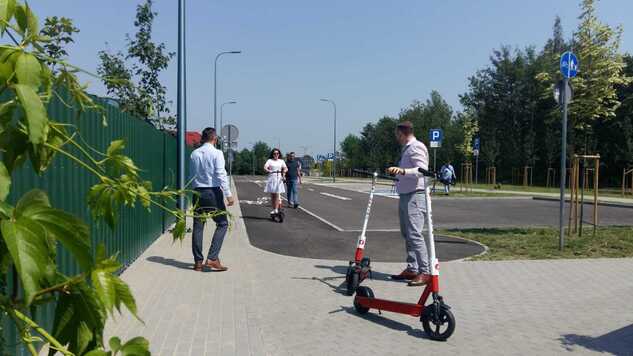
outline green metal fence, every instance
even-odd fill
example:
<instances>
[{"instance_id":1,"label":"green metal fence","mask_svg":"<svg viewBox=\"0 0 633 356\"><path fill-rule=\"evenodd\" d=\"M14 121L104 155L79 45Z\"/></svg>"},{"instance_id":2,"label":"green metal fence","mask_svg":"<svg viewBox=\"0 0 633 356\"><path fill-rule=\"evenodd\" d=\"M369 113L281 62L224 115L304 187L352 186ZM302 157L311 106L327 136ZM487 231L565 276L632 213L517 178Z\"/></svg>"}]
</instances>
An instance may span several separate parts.
<instances>
[{"instance_id":1,"label":"green metal fence","mask_svg":"<svg viewBox=\"0 0 633 356\"><path fill-rule=\"evenodd\" d=\"M72 213L90 224L93 247L100 242L104 242L110 255L119 252L119 260L126 266L130 264L173 222L172 217L161 210L154 208L149 213L139 204L134 208L122 207L116 228L112 230L103 222L93 223L86 202L86 194L91 186L97 182L95 177L65 157L58 155L45 174L39 177L35 174L29 163L13 174L11 202L15 203L17 197L34 188L40 188L48 193L53 206ZM124 139L126 143L125 153L130 156L142 170L141 174L143 178L152 182L154 191L166 186L176 186L177 159L176 138L155 129L149 124L120 111L121 110L100 100L107 113L108 126L104 127L100 115L95 112L85 112L76 120L76 112L56 100L48 106L49 115L56 120L72 123L77 125L84 140L90 145L101 151L105 151L111 141L117 139ZM11 329L5 321L4 339L9 355L27 355L17 341L16 331ZM72 260L70 254L60 248L58 255L58 264L61 271L70 274L78 272L78 267ZM46 308L37 311L35 317L37 321L48 327L52 326L53 308Z\"/></svg>"}]
</instances>

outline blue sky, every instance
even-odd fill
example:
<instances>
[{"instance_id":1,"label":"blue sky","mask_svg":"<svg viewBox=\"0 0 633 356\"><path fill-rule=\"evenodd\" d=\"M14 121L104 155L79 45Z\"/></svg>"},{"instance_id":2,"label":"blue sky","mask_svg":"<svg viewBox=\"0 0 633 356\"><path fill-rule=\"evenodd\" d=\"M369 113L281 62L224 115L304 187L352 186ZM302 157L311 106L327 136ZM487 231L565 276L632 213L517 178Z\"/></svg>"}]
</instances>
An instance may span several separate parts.
<instances>
[{"instance_id":1,"label":"blue sky","mask_svg":"<svg viewBox=\"0 0 633 356\"><path fill-rule=\"evenodd\" d=\"M533 0L529 1L481 0L360 1L220 0L216 1L188 0L187 4L188 106L188 130L199 130L212 124L212 62L216 53L227 50L242 50L243 54L222 57L218 71L218 104L233 99L239 104L225 106L224 119L240 127L240 148L259 139L275 145L280 141L282 150L307 151L312 154L332 152L332 107L318 100L323 96L335 100L338 107L338 140L350 133L358 133L365 124L386 115L395 115L414 100L425 100L432 90L438 90L454 108L459 109L458 95L466 90L467 77L487 64L491 50L505 44L515 46L542 45L550 35L555 15L561 16L566 37L570 37L578 22L580 0ZM98 51L107 46L114 51L124 49L125 33L134 33L133 22L136 6L141 0L96 1L92 0L49 0L30 3L40 17L60 15L72 18L81 31L70 51L74 63L90 70L96 70ZM624 27L622 52L633 52L633 0L603 0L598 3L598 15L603 22ZM177 45L177 0L155 0L155 10L159 12L153 36L175 52ZM175 101L176 89L176 60L163 76L170 98ZM97 80L86 78L93 93L104 94L103 88Z\"/></svg>"}]
</instances>

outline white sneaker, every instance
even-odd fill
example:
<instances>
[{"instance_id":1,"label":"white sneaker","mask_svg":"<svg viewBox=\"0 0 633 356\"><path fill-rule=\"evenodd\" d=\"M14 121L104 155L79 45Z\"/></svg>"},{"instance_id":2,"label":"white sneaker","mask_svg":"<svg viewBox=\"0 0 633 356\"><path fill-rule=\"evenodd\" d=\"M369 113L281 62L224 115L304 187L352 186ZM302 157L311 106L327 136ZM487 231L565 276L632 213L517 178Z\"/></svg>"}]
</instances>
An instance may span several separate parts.
<instances>
[{"instance_id":1,"label":"white sneaker","mask_svg":"<svg viewBox=\"0 0 633 356\"><path fill-rule=\"evenodd\" d=\"M276 214L276 210L273 210L269 213L272 215Z\"/></svg>"}]
</instances>

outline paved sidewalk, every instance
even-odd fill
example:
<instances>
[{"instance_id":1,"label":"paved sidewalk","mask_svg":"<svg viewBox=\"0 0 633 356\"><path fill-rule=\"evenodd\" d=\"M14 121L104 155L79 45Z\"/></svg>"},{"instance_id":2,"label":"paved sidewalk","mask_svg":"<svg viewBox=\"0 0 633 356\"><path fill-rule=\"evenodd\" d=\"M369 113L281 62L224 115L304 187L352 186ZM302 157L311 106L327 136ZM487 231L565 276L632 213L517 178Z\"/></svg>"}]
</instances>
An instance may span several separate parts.
<instances>
[{"instance_id":1,"label":"paved sidewalk","mask_svg":"<svg viewBox=\"0 0 633 356\"><path fill-rule=\"evenodd\" d=\"M373 311L362 318L353 311L352 298L339 293L347 262L286 257L250 247L238 205L231 208L234 224L223 248L221 259L231 270L223 273L198 273L191 271L190 236L181 244L172 244L169 234L160 238L122 275L133 289L144 325L126 315L108 324L107 333L127 339L139 335L149 338L153 355L418 355L429 352L439 355L547 355L567 353L633 355L633 259L556 261L468 262L449 262L442 264L441 289L447 303L452 306L457 322L455 334L445 343L431 341L425 338L419 321L412 317L385 312L381 315ZM376 296L414 302L422 290L386 280L381 276L399 271L401 264L378 263L373 266L380 279L363 282L373 288ZM209 228L204 236L207 247L212 232Z\"/></svg>"}]
</instances>

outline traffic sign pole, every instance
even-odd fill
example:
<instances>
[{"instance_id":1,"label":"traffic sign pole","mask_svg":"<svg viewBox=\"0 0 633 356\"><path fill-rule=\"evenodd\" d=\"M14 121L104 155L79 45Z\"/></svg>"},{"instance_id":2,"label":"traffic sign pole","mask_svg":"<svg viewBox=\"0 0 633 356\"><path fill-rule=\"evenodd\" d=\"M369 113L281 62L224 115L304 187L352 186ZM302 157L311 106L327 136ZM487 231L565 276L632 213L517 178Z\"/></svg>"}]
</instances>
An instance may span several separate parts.
<instances>
[{"instance_id":1,"label":"traffic sign pole","mask_svg":"<svg viewBox=\"0 0 633 356\"><path fill-rule=\"evenodd\" d=\"M561 135L561 149L560 172L560 194L559 217L559 249L563 251L564 245L564 211L565 197L566 175L566 154L567 132L567 109L568 105L566 92L562 94L563 113ZM566 76L563 80L563 88L567 89L569 79Z\"/></svg>"},{"instance_id":2,"label":"traffic sign pole","mask_svg":"<svg viewBox=\"0 0 633 356\"><path fill-rule=\"evenodd\" d=\"M477 155L476 158L475 176L475 183L477 186L478 182L478 167L479 155Z\"/></svg>"},{"instance_id":3,"label":"traffic sign pole","mask_svg":"<svg viewBox=\"0 0 633 356\"><path fill-rule=\"evenodd\" d=\"M568 105L571 98L571 89L569 85L569 79L576 76L579 68L579 63L576 55L571 52L566 52L562 54L560 61L560 70L563 76L562 86L562 90L559 94L563 108L563 113L561 135L561 143L560 190L559 221L559 249L563 251L564 245L564 212L565 196L566 174L566 161L567 129L567 123Z\"/></svg>"},{"instance_id":4,"label":"traffic sign pole","mask_svg":"<svg viewBox=\"0 0 633 356\"><path fill-rule=\"evenodd\" d=\"M436 153L437 149L435 148L433 149L434 153L434 159L433 168L433 172L437 172L436 167Z\"/></svg>"}]
</instances>

